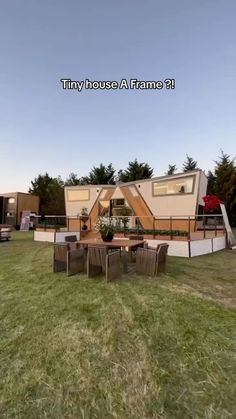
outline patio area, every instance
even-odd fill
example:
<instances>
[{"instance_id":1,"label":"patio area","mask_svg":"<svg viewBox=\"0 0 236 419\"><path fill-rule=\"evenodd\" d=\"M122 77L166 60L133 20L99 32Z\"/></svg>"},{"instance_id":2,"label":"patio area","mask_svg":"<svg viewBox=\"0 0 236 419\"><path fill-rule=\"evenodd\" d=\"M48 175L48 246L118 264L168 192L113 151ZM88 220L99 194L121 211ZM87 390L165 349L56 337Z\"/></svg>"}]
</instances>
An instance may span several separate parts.
<instances>
[{"instance_id":1,"label":"patio area","mask_svg":"<svg viewBox=\"0 0 236 419\"><path fill-rule=\"evenodd\" d=\"M85 273L89 277L101 275L105 275L107 282L119 278L122 274L126 274L132 272L149 276L158 276L159 272L165 271L166 265L168 246L166 243L158 244L155 248L151 247L143 240L122 240L104 241L100 239L95 239L76 241L76 236L67 237L67 242L57 243L54 244L53 262L53 272L66 272L68 276L74 275L80 273Z\"/></svg>"}]
</instances>

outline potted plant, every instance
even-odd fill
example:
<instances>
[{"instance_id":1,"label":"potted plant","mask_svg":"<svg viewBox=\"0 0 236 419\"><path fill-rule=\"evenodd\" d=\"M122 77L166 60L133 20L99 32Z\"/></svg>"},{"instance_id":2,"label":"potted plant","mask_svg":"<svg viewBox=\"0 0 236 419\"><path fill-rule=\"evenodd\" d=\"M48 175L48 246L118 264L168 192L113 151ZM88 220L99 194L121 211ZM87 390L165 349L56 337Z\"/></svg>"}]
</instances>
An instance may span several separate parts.
<instances>
[{"instance_id":1,"label":"potted plant","mask_svg":"<svg viewBox=\"0 0 236 419\"><path fill-rule=\"evenodd\" d=\"M84 206L81 210L80 215L79 213L79 218L81 219L83 223L82 230L87 230L88 226L87 228L86 222L87 222L89 218L88 209L85 207Z\"/></svg>"},{"instance_id":2,"label":"potted plant","mask_svg":"<svg viewBox=\"0 0 236 419\"><path fill-rule=\"evenodd\" d=\"M107 242L112 241L113 237L114 237L115 227L112 225L111 220L104 217L100 217L96 225L96 229L100 232L102 239L102 240Z\"/></svg>"}]
</instances>

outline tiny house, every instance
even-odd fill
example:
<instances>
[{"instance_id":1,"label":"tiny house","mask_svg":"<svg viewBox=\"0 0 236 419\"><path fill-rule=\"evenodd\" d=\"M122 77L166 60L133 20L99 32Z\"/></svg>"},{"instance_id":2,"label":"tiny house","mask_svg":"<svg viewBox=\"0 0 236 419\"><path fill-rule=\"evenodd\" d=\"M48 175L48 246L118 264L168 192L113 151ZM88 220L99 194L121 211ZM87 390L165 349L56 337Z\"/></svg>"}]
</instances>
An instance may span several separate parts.
<instances>
[{"instance_id":1,"label":"tiny house","mask_svg":"<svg viewBox=\"0 0 236 419\"><path fill-rule=\"evenodd\" d=\"M79 215L83 207L86 207L90 218L90 229L94 229L97 221L100 216L115 216L118 208L127 206L131 208L134 220L138 218L140 224L143 229L165 229L169 228L169 219L173 217L171 229L187 229L187 218L192 217L194 218L190 223L190 228L193 232L195 228L195 214L201 213L204 204L202 197L206 195L207 185L207 178L204 172L200 170L190 171L190 172L167 176L158 177L113 185L99 185L71 186L65 187L65 194L66 214L70 219L70 223L69 228L73 230L79 230Z\"/></svg>"},{"instance_id":2,"label":"tiny house","mask_svg":"<svg viewBox=\"0 0 236 419\"><path fill-rule=\"evenodd\" d=\"M11 193L0 193L0 224L5 224L10 225L16 228L19 228L21 221L22 211L29 211L37 215L39 211L39 197L28 193L16 192Z\"/></svg>"}]
</instances>

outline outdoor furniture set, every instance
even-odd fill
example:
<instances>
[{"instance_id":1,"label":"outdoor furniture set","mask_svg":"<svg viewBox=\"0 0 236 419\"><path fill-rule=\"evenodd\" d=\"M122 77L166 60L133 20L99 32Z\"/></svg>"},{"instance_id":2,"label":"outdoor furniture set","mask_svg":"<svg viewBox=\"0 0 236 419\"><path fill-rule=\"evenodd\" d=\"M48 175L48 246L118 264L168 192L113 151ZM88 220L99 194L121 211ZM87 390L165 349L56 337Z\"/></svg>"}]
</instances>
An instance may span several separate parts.
<instances>
[{"instance_id":1,"label":"outdoor furniture set","mask_svg":"<svg viewBox=\"0 0 236 419\"><path fill-rule=\"evenodd\" d=\"M166 257L168 248L168 244L159 244L156 249L150 249L144 240L125 240L119 239L109 242L105 242L100 239L91 239L76 241L76 235L74 239L66 237L66 242L54 244L53 265L53 271L58 272L65 271L68 276L82 272L86 272L88 277L92 277L100 275L105 275L107 282L120 277L122 273L128 273L128 262L133 260L133 254L136 253L136 273L151 276L156 276L159 271L164 271L166 264Z\"/></svg>"},{"instance_id":2,"label":"outdoor furniture set","mask_svg":"<svg viewBox=\"0 0 236 419\"><path fill-rule=\"evenodd\" d=\"M5 225L4 227L4 225L0 225L0 241L8 241L11 237L11 227Z\"/></svg>"}]
</instances>

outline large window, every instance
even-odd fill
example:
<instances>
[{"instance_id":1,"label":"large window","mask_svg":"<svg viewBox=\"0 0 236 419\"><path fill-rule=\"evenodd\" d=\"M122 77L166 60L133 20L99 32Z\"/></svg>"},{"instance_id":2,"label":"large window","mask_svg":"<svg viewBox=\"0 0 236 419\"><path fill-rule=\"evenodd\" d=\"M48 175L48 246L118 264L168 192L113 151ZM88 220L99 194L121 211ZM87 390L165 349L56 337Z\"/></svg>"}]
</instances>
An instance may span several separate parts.
<instances>
[{"instance_id":1,"label":"large window","mask_svg":"<svg viewBox=\"0 0 236 419\"><path fill-rule=\"evenodd\" d=\"M118 199L114 199L113 202L113 206L115 207L120 206L124 206L125 204L125 200L122 198L116 198Z\"/></svg>"},{"instance_id":2,"label":"large window","mask_svg":"<svg viewBox=\"0 0 236 419\"><path fill-rule=\"evenodd\" d=\"M67 197L68 201L86 201L90 199L89 194L89 189L80 189L78 190L68 190L67 193Z\"/></svg>"},{"instance_id":3,"label":"large window","mask_svg":"<svg viewBox=\"0 0 236 419\"><path fill-rule=\"evenodd\" d=\"M166 180L155 182L153 182L153 195L155 196L166 195L173 195L190 194L194 192L195 176L185 176L187 177L183 177L175 179Z\"/></svg>"}]
</instances>

